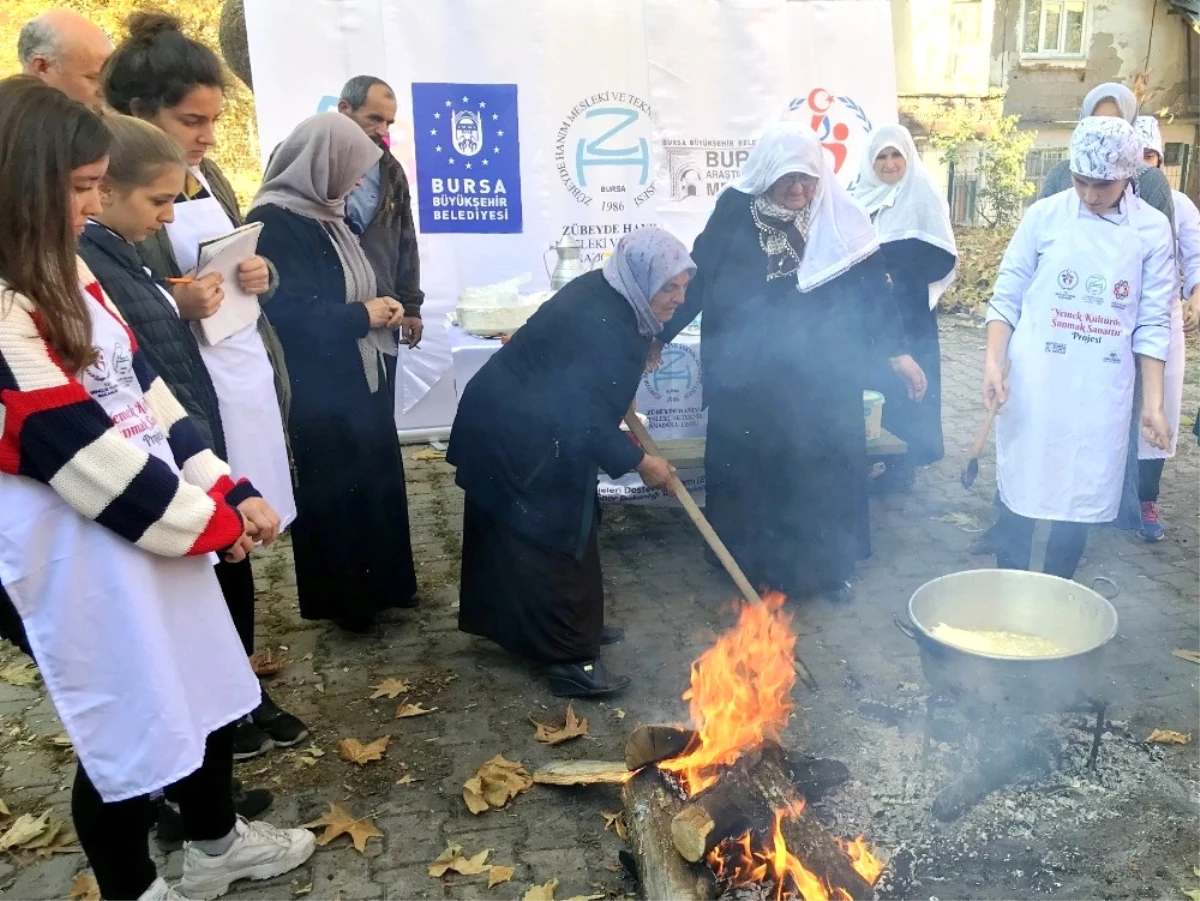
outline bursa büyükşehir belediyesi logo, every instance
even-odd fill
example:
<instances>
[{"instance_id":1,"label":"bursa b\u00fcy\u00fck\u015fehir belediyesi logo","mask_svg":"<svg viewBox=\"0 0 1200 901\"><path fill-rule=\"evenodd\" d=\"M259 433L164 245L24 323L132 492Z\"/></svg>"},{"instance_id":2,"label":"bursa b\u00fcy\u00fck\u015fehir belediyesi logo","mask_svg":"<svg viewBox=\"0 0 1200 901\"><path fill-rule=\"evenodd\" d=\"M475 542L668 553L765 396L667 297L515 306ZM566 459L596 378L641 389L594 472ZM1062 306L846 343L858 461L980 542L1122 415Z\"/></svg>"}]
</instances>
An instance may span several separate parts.
<instances>
[{"instance_id":1,"label":"bursa b\u00fcy\u00fck\u015fehir belediyesi logo","mask_svg":"<svg viewBox=\"0 0 1200 901\"><path fill-rule=\"evenodd\" d=\"M417 168L419 221L422 233L477 233L506 234L522 232L518 95L516 84L413 83L412 88L414 138Z\"/></svg>"}]
</instances>

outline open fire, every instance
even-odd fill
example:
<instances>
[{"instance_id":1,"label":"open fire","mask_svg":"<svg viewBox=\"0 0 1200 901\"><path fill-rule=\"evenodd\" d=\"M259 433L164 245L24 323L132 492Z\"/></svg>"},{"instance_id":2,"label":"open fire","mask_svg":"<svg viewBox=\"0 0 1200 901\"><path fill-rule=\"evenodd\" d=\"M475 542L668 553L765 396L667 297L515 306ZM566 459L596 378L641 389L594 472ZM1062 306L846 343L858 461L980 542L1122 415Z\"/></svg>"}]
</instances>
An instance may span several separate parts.
<instances>
[{"instance_id":1,"label":"open fire","mask_svg":"<svg viewBox=\"0 0 1200 901\"><path fill-rule=\"evenodd\" d=\"M673 776L690 800L721 784L734 766L763 751L768 744L776 745L793 709L792 692L795 682L794 653L796 634L780 593L765 594L762 604L743 604L737 624L699 657L692 666L690 686L682 698L688 702L696 734L681 755L657 763L658 769ZM737 837L723 837L704 857L722 890L730 891L750 884L769 886L776 901L793 898L815 901L853 898L844 886L834 884L787 844L787 823L804 816L805 799L790 791L791 796L769 816ZM862 836L851 841L837 840L840 853L867 885L875 885L884 865L870 853Z\"/></svg>"}]
</instances>

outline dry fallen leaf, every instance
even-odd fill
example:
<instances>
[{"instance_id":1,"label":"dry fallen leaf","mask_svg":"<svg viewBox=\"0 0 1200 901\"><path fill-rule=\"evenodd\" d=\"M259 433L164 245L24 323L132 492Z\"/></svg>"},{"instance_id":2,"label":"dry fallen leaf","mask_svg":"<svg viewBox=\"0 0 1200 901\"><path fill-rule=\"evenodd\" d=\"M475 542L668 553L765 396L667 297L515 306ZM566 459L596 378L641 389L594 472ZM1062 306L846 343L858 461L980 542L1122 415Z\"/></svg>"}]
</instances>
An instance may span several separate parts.
<instances>
[{"instance_id":1,"label":"dry fallen leaf","mask_svg":"<svg viewBox=\"0 0 1200 901\"><path fill-rule=\"evenodd\" d=\"M311 882L296 889L293 893L294 897L298 897L310 894L313 888L313 884Z\"/></svg>"},{"instance_id":2,"label":"dry fallen leaf","mask_svg":"<svg viewBox=\"0 0 1200 901\"><path fill-rule=\"evenodd\" d=\"M396 781L396 785L408 785L420 781L419 779L410 774L407 774Z\"/></svg>"},{"instance_id":3,"label":"dry fallen leaf","mask_svg":"<svg viewBox=\"0 0 1200 901\"><path fill-rule=\"evenodd\" d=\"M558 880L553 878L541 885L536 885L530 888L522 897L522 901L554 901L554 893L558 885Z\"/></svg>"},{"instance_id":4,"label":"dry fallen leaf","mask_svg":"<svg viewBox=\"0 0 1200 901\"><path fill-rule=\"evenodd\" d=\"M1189 662L1196 664L1200 664L1200 652L1188 649L1178 649L1172 652L1174 656Z\"/></svg>"},{"instance_id":5,"label":"dry fallen leaf","mask_svg":"<svg viewBox=\"0 0 1200 901\"><path fill-rule=\"evenodd\" d=\"M429 867L428 872L431 877L439 878L452 871L461 875L477 875L489 870L485 862L492 849L486 849L469 858L464 855L462 846L457 843L451 842L438 858Z\"/></svg>"},{"instance_id":6,"label":"dry fallen leaf","mask_svg":"<svg viewBox=\"0 0 1200 901\"><path fill-rule=\"evenodd\" d=\"M23 849L40 838L51 828L50 821L50 813L46 812L39 817L35 817L30 814L24 814L17 818L7 830L0 837L0 851L10 851L16 849Z\"/></svg>"},{"instance_id":7,"label":"dry fallen leaf","mask_svg":"<svg viewBox=\"0 0 1200 901\"><path fill-rule=\"evenodd\" d=\"M1191 739L1191 733L1186 734L1170 730L1155 729L1145 740L1148 743L1178 744L1182 745L1190 743Z\"/></svg>"},{"instance_id":8,"label":"dry fallen leaf","mask_svg":"<svg viewBox=\"0 0 1200 901\"><path fill-rule=\"evenodd\" d=\"M267 677L276 675L281 672L290 661L290 655L285 651L275 651L269 648L257 651L250 656L250 664L255 674L261 677Z\"/></svg>"},{"instance_id":9,"label":"dry fallen leaf","mask_svg":"<svg viewBox=\"0 0 1200 901\"><path fill-rule=\"evenodd\" d=\"M40 858L48 859L57 854L69 854L82 853L82 849L78 843L78 838L70 829L64 828L66 823L58 823L37 839L25 845L23 850L32 851Z\"/></svg>"},{"instance_id":10,"label":"dry fallen leaf","mask_svg":"<svg viewBox=\"0 0 1200 901\"><path fill-rule=\"evenodd\" d=\"M443 461L447 458L445 452L433 449L425 449L416 451L412 455L413 461Z\"/></svg>"},{"instance_id":11,"label":"dry fallen leaf","mask_svg":"<svg viewBox=\"0 0 1200 901\"><path fill-rule=\"evenodd\" d=\"M606 894L600 894L573 896L564 901L599 901L606 898Z\"/></svg>"},{"instance_id":12,"label":"dry fallen leaf","mask_svg":"<svg viewBox=\"0 0 1200 901\"><path fill-rule=\"evenodd\" d=\"M53 736L47 737L46 741L50 744L56 747L66 749L72 749L73 745L70 738L63 732Z\"/></svg>"},{"instance_id":13,"label":"dry fallen leaf","mask_svg":"<svg viewBox=\"0 0 1200 901\"><path fill-rule=\"evenodd\" d=\"M954 525L965 531L982 531L983 525L977 517L968 514L957 512L952 512L938 517L934 517L934 521L942 522Z\"/></svg>"},{"instance_id":14,"label":"dry fallen leaf","mask_svg":"<svg viewBox=\"0 0 1200 901\"><path fill-rule=\"evenodd\" d=\"M362 766L382 759L391 740L390 736L385 736L365 745L356 738L346 738L341 740L338 745L339 757L343 760Z\"/></svg>"},{"instance_id":15,"label":"dry fallen leaf","mask_svg":"<svg viewBox=\"0 0 1200 901\"><path fill-rule=\"evenodd\" d=\"M497 755L482 766L473 777L464 784L463 798L471 812L477 815L493 808L501 808L506 806L519 794L529 790L533 783L533 779L519 762L508 761L502 755Z\"/></svg>"},{"instance_id":16,"label":"dry fallen leaf","mask_svg":"<svg viewBox=\"0 0 1200 901\"><path fill-rule=\"evenodd\" d=\"M617 873L624 872L626 869L622 863L618 862L611 862L605 865L605 869Z\"/></svg>"},{"instance_id":17,"label":"dry fallen leaf","mask_svg":"<svg viewBox=\"0 0 1200 901\"><path fill-rule=\"evenodd\" d=\"M492 888L500 884L510 881L515 874L515 868L504 866L491 866L488 871L488 888Z\"/></svg>"},{"instance_id":18,"label":"dry fallen leaf","mask_svg":"<svg viewBox=\"0 0 1200 901\"><path fill-rule=\"evenodd\" d=\"M628 833L623 812L602 812L602 815L605 820L605 831L614 831L621 840L628 840Z\"/></svg>"},{"instance_id":19,"label":"dry fallen leaf","mask_svg":"<svg viewBox=\"0 0 1200 901\"><path fill-rule=\"evenodd\" d=\"M394 699L400 695L405 693L411 691L411 686L407 679L388 678L373 687L375 692L370 696L371 700L382 698Z\"/></svg>"},{"instance_id":20,"label":"dry fallen leaf","mask_svg":"<svg viewBox=\"0 0 1200 901\"><path fill-rule=\"evenodd\" d=\"M40 675L36 666L28 662L19 662L10 665L0 671L0 679L14 685L21 686L33 685L38 679Z\"/></svg>"},{"instance_id":21,"label":"dry fallen leaf","mask_svg":"<svg viewBox=\"0 0 1200 901\"><path fill-rule=\"evenodd\" d=\"M1182 893L1193 901L1200 901L1200 889L1184 889Z\"/></svg>"},{"instance_id":22,"label":"dry fallen leaf","mask_svg":"<svg viewBox=\"0 0 1200 901\"><path fill-rule=\"evenodd\" d=\"M349 810L337 803L330 803L330 809L317 820L303 824L301 828L325 827L324 832L316 840L316 845L325 846L343 834L349 835L356 850L365 854L367 840L374 838L383 838L383 833L378 830L370 817L355 818Z\"/></svg>"},{"instance_id":23,"label":"dry fallen leaf","mask_svg":"<svg viewBox=\"0 0 1200 901\"><path fill-rule=\"evenodd\" d=\"M535 727L535 740L552 745L556 745L575 738L589 735L588 719L578 719L574 713L572 705L568 705L563 726L550 726L531 719Z\"/></svg>"},{"instance_id":24,"label":"dry fallen leaf","mask_svg":"<svg viewBox=\"0 0 1200 901\"><path fill-rule=\"evenodd\" d=\"M11 816L11 812L7 805L1 798L0 801L0 816L7 817Z\"/></svg>"},{"instance_id":25,"label":"dry fallen leaf","mask_svg":"<svg viewBox=\"0 0 1200 901\"><path fill-rule=\"evenodd\" d=\"M395 718L408 718L426 715L436 711L437 707L425 709L420 703L415 704L403 704L396 710Z\"/></svg>"},{"instance_id":26,"label":"dry fallen leaf","mask_svg":"<svg viewBox=\"0 0 1200 901\"><path fill-rule=\"evenodd\" d=\"M101 901L101 893L93 873L78 873L74 878L70 887L68 897L69 901Z\"/></svg>"},{"instance_id":27,"label":"dry fallen leaf","mask_svg":"<svg viewBox=\"0 0 1200 901\"><path fill-rule=\"evenodd\" d=\"M614 711L618 719L623 720L626 715L626 711L617 707Z\"/></svg>"}]
</instances>

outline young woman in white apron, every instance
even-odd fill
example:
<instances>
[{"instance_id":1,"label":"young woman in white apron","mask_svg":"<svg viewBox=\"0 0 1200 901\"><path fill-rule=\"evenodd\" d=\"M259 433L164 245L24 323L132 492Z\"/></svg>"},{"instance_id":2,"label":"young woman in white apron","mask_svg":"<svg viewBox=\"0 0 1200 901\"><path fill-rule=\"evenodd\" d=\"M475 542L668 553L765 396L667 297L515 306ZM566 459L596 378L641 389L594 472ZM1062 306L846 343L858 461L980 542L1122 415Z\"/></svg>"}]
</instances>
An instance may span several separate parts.
<instances>
[{"instance_id":1,"label":"young woman in white apron","mask_svg":"<svg viewBox=\"0 0 1200 901\"><path fill-rule=\"evenodd\" d=\"M247 481L235 482L140 353L135 338L85 266L74 257L75 239L100 208L97 192L107 166L108 131L94 113L34 80L17 77L0 86L0 236L0 416L5 422L6 444L0 458L0 601L19 620L26 649L32 654L79 759L71 803L76 831L105 898L178 898L156 874L148 852L149 793L172 785L179 797L189 840L183 862L183 891L188 898L216 898L241 878L271 878L302 864L315 847L311 833L247 823L235 816L231 792L233 723L258 703L259 691L227 612L209 560L216 551L238 560L253 548L257 520L273 514Z\"/></svg>"},{"instance_id":2,"label":"young woman in white apron","mask_svg":"<svg viewBox=\"0 0 1200 901\"><path fill-rule=\"evenodd\" d=\"M1072 579L1084 549L1089 524L1113 521L1121 504L1136 367L1140 369L1143 388L1142 432L1152 445L1167 448L1172 437L1163 404L1163 376L1170 340L1170 311L1176 288L1171 227L1166 217L1139 201L1128 187L1141 161L1141 141L1130 124L1118 118L1085 118L1072 136L1070 162L1075 188L1038 202L1027 212L1005 254L987 316L988 336L983 389L985 405L1002 407L997 422L998 479L1001 502L997 564L1002 568L1029 569L1035 521L1052 520L1044 572ZM1009 379L1003 376L1006 359L1012 364Z\"/></svg>"},{"instance_id":3,"label":"young woman in white apron","mask_svg":"<svg viewBox=\"0 0 1200 901\"><path fill-rule=\"evenodd\" d=\"M1183 303L1174 303L1171 312L1171 344L1166 364L1165 385L1165 407L1172 430L1172 444L1166 451L1153 447L1142 437L1139 442L1139 496L1142 524L1139 534L1147 542L1156 542L1165 538L1165 526L1159 514L1158 505L1161 479L1166 460L1175 456L1181 414L1183 386L1186 360L1185 316ZM1177 261L1180 273L1183 299L1193 297L1200 308L1200 212L1193 201L1183 193L1175 191L1173 195L1174 203ZM1158 170L1162 167L1164 145L1158 120L1153 116L1138 116L1134 126L1144 140L1144 162Z\"/></svg>"},{"instance_id":4,"label":"young woman in white apron","mask_svg":"<svg viewBox=\"0 0 1200 901\"><path fill-rule=\"evenodd\" d=\"M104 89L108 103L120 113L135 115L160 128L179 144L188 171L175 203L173 220L138 244L142 260L157 280L184 276L196 268L200 241L224 235L242 224L231 186L205 156L215 143L213 126L223 107L224 74L220 61L208 47L181 33L177 19L160 14L137 14L131 21L130 35L114 52L107 65ZM190 407L192 414L207 420L216 448L236 474L249 478L279 512L285 529L295 518L296 510L283 416L288 392L282 350L264 315L259 321L213 346L195 338L189 355L198 353L199 363L188 383L168 382L182 396L194 380L212 384L217 409ZM251 758L276 747L291 747L309 736L303 721L281 710L264 691L262 704L239 726L235 751L238 760ZM219 563L216 572L248 655L253 652L255 589L250 560L237 564ZM194 324L216 312L224 296L218 275L171 288L180 317ZM269 296L274 289L273 271L265 259L255 256L239 267L238 286L245 293ZM145 344L162 333L143 334ZM130 317L136 332L142 324L139 318Z\"/></svg>"}]
</instances>

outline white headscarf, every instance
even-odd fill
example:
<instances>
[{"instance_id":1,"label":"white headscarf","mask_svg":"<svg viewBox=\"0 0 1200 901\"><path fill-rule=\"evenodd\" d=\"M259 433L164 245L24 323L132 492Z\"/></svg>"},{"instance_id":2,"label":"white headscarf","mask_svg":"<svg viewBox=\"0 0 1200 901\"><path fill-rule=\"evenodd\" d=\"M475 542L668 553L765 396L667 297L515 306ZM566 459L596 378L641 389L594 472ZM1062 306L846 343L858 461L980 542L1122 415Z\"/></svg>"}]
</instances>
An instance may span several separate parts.
<instances>
[{"instance_id":1,"label":"white headscarf","mask_svg":"<svg viewBox=\"0 0 1200 901\"><path fill-rule=\"evenodd\" d=\"M1112 99L1119 108L1122 118L1128 123L1132 125L1137 116L1140 105L1134 93L1128 88L1118 83L1104 83L1094 88L1086 95L1081 108L1081 119L1093 116L1096 106L1106 99Z\"/></svg>"},{"instance_id":2,"label":"white headscarf","mask_svg":"<svg viewBox=\"0 0 1200 901\"><path fill-rule=\"evenodd\" d=\"M1137 117L1134 123L1134 127L1143 140L1145 149L1155 151L1159 156L1161 161L1164 155L1164 144L1159 122L1155 116L1146 115Z\"/></svg>"},{"instance_id":3,"label":"white headscarf","mask_svg":"<svg viewBox=\"0 0 1200 901\"><path fill-rule=\"evenodd\" d=\"M823 150L812 131L799 122L780 122L769 127L760 138L742 168L741 177L730 186L740 192L754 196L765 194L779 178L790 173L801 173L818 178L819 182L809 206L808 229L803 256L797 271L797 285L800 292L808 292L833 279L878 250L879 245L869 218L850 198L833 173Z\"/></svg>"},{"instance_id":4,"label":"white headscarf","mask_svg":"<svg viewBox=\"0 0 1200 901\"><path fill-rule=\"evenodd\" d=\"M1130 180L1135 177L1142 160L1142 139L1128 122L1112 117L1088 117L1080 121L1072 136L1070 144L1070 172L1083 177L1107 181Z\"/></svg>"}]
</instances>

